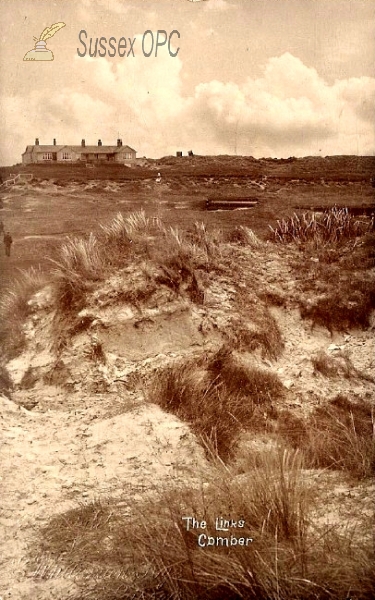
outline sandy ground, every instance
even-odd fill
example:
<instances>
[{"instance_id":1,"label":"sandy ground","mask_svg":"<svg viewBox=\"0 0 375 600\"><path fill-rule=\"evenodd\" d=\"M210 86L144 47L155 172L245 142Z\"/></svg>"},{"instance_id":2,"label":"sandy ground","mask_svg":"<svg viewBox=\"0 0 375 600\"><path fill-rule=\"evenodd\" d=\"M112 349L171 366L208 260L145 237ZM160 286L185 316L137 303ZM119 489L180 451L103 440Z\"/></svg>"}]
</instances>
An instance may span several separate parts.
<instances>
[{"instance_id":1,"label":"sandy ground","mask_svg":"<svg viewBox=\"0 0 375 600\"><path fill-rule=\"evenodd\" d=\"M2 546L0 593L1 598L45 600L64 597L73 585L67 572L61 579L59 571L55 566L41 563L36 570L28 564L27 552L39 527L47 522L49 517L77 506L77 502L87 502L100 498L114 497L119 492L128 494L130 504L146 490L150 490L155 483L168 484L196 475L199 465L204 466L203 453L184 424L152 405L129 403L129 412L106 418L99 418L108 397L86 397L81 410L49 410L42 412L36 408L30 411L2 397L0 405L2 437L1 450L1 490L2 502L0 522ZM24 401L20 394L15 394L15 401Z\"/></svg>"}]
</instances>

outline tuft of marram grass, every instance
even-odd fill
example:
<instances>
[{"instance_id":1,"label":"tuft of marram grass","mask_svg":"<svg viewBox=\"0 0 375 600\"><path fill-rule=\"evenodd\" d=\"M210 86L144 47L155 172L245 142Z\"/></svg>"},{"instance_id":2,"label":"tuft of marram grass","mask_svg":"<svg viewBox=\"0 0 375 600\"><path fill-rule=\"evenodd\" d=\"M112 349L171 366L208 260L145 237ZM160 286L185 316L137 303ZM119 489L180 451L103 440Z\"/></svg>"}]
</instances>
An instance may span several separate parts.
<instances>
[{"instance_id":1,"label":"tuft of marram grass","mask_svg":"<svg viewBox=\"0 0 375 600\"><path fill-rule=\"evenodd\" d=\"M95 501L54 517L41 531L34 559L37 564L45 563L45 572L58 568L73 574L80 591L71 600L171 600L219 600L223 598L233 600L333 600L351 597L357 600L371 600L375 589L375 579L372 567L374 555L370 545L354 543L350 527L340 534L334 526L327 530L315 527L311 520L316 500L304 477L302 455L298 452L279 449L269 454L245 476L238 477L219 461L213 465L206 481L199 486L183 485L164 491L154 491L130 506L125 497L119 501ZM237 523L227 531L218 530L217 519L233 520ZM191 526L190 517L206 525L199 528ZM232 538L237 539L237 544L229 545ZM213 545L207 545L211 538Z\"/></svg>"},{"instance_id":2,"label":"tuft of marram grass","mask_svg":"<svg viewBox=\"0 0 375 600\"><path fill-rule=\"evenodd\" d=\"M280 330L276 320L270 312L267 306L262 306L258 304L255 306L246 306L246 299L239 302L239 317L234 316L231 320L230 327L227 331L228 342L234 349L252 352L260 348L263 358L267 358L275 360L282 354L284 347L284 341Z\"/></svg>"},{"instance_id":3,"label":"tuft of marram grass","mask_svg":"<svg viewBox=\"0 0 375 600\"><path fill-rule=\"evenodd\" d=\"M373 407L367 401L353 402L345 396L339 394L326 406L316 408L310 416L304 419L293 416L287 412L281 413L279 417L279 431L292 446L302 451L307 465L313 468L326 468L348 472L353 477L357 479L364 479L375 476L375 424Z\"/></svg>"},{"instance_id":4,"label":"tuft of marram grass","mask_svg":"<svg viewBox=\"0 0 375 600\"><path fill-rule=\"evenodd\" d=\"M365 329L369 328L371 323L371 315L375 307L375 282L373 279L363 280L357 280L353 279L351 282L339 283L327 293L321 296L314 302L306 303L300 307L300 311L302 319L310 319L313 326L318 325L326 327L332 335L334 330L339 331L347 331L354 327Z\"/></svg>"},{"instance_id":5,"label":"tuft of marram grass","mask_svg":"<svg viewBox=\"0 0 375 600\"><path fill-rule=\"evenodd\" d=\"M25 347L26 341L23 327L26 319L31 312L29 301L34 293L47 284L47 275L40 270L33 267L25 271L19 271L18 277L15 278L11 284L2 294L0 302L0 355L3 359L8 360L20 354Z\"/></svg>"},{"instance_id":6,"label":"tuft of marram grass","mask_svg":"<svg viewBox=\"0 0 375 600\"><path fill-rule=\"evenodd\" d=\"M310 358L315 372L320 373L324 376L330 378L361 379L373 382L375 381L373 377L354 367L349 355L346 351L340 350L333 355L332 355L322 350Z\"/></svg>"},{"instance_id":7,"label":"tuft of marram grass","mask_svg":"<svg viewBox=\"0 0 375 600\"><path fill-rule=\"evenodd\" d=\"M341 243L367 233L370 229L370 224L359 221L345 209L334 207L319 215L316 213L304 213L300 216L296 214L286 219L278 220L276 228L270 227L270 234L273 241L280 243L288 243L293 242L299 244L308 242L312 242L317 245L324 244Z\"/></svg>"},{"instance_id":8,"label":"tuft of marram grass","mask_svg":"<svg viewBox=\"0 0 375 600\"><path fill-rule=\"evenodd\" d=\"M10 398L13 388L13 382L5 366L0 363L0 394Z\"/></svg>"},{"instance_id":9,"label":"tuft of marram grass","mask_svg":"<svg viewBox=\"0 0 375 600\"><path fill-rule=\"evenodd\" d=\"M206 361L206 367L202 367L202 360L189 360L162 368L156 374L148 389L148 399L167 411L171 412L189 424L204 446L213 449L213 452L225 460L231 455L241 431L248 428L259 429L264 421L264 412L272 409L272 404L283 396L283 387L277 375L266 370L247 367L233 359L230 350L223 349Z\"/></svg>"},{"instance_id":10,"label":"tuft of marram grass","mask_svg":"<svg viewBox=\"0 0 375 600\"><path fill-rule=\"evenodd\" d=\"M232 243L236 243L242 246L249 246L253 248L258 248L262 246L263 242L259 239L251 228L244 226L240 225L229 232L227 237L228 241Z\"/></svg>"},{"instance_id":11,"label":"tuft of marram grass","mask_svg":"<svg viewBox=\"0 0 375 600\"><path fill-rule=\"evenodd\" d=\"M87 239L81 238L71 238L61 247L59 259L52 261L55 266L53 273L53 301L55 310L52 327L53 333L53 345L57 353L65 346L76 322L78 313L85 307L88 295L105 276L105 265L100 245L95 235L91 233Z\"/></svg>"}]
</instances>

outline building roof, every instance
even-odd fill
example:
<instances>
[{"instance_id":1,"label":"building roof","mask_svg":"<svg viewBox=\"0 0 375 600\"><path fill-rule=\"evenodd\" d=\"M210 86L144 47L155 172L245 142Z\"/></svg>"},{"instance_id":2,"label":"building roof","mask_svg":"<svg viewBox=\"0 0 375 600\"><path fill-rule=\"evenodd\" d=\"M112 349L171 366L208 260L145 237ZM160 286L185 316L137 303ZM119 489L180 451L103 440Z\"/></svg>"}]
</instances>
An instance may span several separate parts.
<instances>
[{"instance_id":1,"label":"building roof","mask_svg":"<svg viewBox=\"0 0 375 600\"><path fill-rule=\"evenodd\" d=\"M22 154L27 154L51 152L57 152L62 150L71 151L78 153L89 154L93 153L97 154L108 153L131 152L137 152L127 145L123 146L112 145L110 146L84 145L86 146L78 145L28 145L24 153Z\"/></svg>"}]
</instances>

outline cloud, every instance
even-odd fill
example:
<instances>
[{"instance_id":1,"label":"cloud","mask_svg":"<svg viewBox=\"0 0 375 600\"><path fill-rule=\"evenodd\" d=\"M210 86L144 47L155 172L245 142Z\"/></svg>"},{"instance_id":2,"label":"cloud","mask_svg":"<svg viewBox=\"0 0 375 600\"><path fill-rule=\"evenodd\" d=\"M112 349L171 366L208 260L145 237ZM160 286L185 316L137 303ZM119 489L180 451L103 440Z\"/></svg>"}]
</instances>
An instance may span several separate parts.
<instances>
[{"instance_id":1,"label":"cloud","mask_svg":"<svg viewBox=\"0 0 375 600\"><path fill-rule=\"evenodd\" d=\"M375 78L361 77L338 80L329 85L315 70L290 53L270 58L264 66L262 77L246 79L242 84L214 80L197 85L188 96L182 93L183 64L179 56L171 58L165 49L158 57L145 58L140 53L134 58L115 61L103 58L75 58L72 67L73 79L87 81L84 92L68 86L47 95L43 89L36 90L29 96L0 97L3 138L1 164L20 162L20 153L38 136L43 143L50 143L54 136L61 143L79 143L82 137L94 144L99 136L106 143L113 143L119 132L125 143L137 149L140 156L160 156L191 148L198 154L232 153L281 157L321 154L374 154Z\"/></svg>"},{"instance_id":2,"label":"cloud","mask_svg":"<svg viewBox=\"0 0 375 600\"><path fill-rule=\"evenodd\" d=\"M286 53L279 57L272 57L265 66L263 78L249 79L242 85L213 81L196 86L194 101L189 106L189 116L185 115L186 122L193 122L198 130L202 127L209 132L211 147L232 152L236 149L240 152L260 156L265 154L275 156L304 155L317 152L321 149L326 149L326 153L345 154L374 153L374 130L371 121L375 105L375 79L366 77L337 81L332 85L328 85L315 70L304 65L298 58Z\"/></svg>"},{"instance_id":3,"label":"cloud","mask_svg":"<svg viewBox=\"0 0 375 600\"><path fill-rule=\"evenodd\" d=\"M229 4L226 0L208 0L204 5L204 10L207 11L213 10L220 11L225 11L231 8Z\"/></svg>"},{"instance_id":4,"label":"cloud","mask_svg":"<svg viewBox=\"0 0 375 600\"><path fill-rule=\"evenodd\" d=\"M342 81L336 82L342 102L350 106L357 117L371 123L375 123L375 79L368 77L361 77L359 78L352 78Z\"/></svg>"}]
</instances>

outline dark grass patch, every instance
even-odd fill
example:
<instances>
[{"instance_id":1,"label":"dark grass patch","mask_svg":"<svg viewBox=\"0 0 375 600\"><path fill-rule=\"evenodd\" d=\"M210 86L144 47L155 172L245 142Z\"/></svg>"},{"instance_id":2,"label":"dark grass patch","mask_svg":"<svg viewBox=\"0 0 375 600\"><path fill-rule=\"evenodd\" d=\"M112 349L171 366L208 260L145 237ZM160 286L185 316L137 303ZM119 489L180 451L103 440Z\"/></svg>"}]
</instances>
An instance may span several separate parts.
<instances>
[{"instance_id":1,"label":"dark grass patch","mask_svg":"<svg viewBox=\"0 0 375 600\"><path fill-rule=\"evenodd\" d=\"M38 371L30 366L29 366L23 376L20 383L20 388L25 390L33 388L39 379Z\"/></svg>"},{"instance_id":2,"label":"dark grass patch","mask_svg":"<svg viewBox=\"0 0 375 600\"><path fill-rule=\"evenodd\" d=\"M363 270L370 269L375 267L375 232L369 232L361 238L360 243L354 248L344 254L340 262L340 267L344 270L350 271L357 270Z\"/></svg>"},{"instance_id":3,"label":"dark grass patch","mask_svg":"<svg viewBox=\"0 0 375 600\"><path fill-rule=\"evenodd\" d=\"M244 247L249 246L257 247L261 246L262 242L261 241L250 228L242 225L239 225L230 230L227 231L224 237L225 241L231 243L235 243L239 245Z\"/></svg>"},{"instance_id":4,"label":"dark grass patch","mask_svg":"<svg viewBox=\"0 0 375 600\"><path fill-rule=\"evenodd\" d=\"M279 411L277 415L277 431L286 441L292 448L297 449L303 448L303 446L308 436L308 425L305 420L286 408L285 410Z\"/></svg>"},{"instance_id":5,"label":"dark grass patch","mask_svg":"<svg viewBox=\"0 0 375 600\"><path fill-rule=\"evenodd\" d=\"M85 349L85 356L89 359L96 363L106 364L107 360L104 350L102 342L94 335L90 340L89 346Z\"/></svg>"},{"instance_id":6,"label":"dark grass patch","mask_svg":"<svg viewBox=\"0 0 375 600\"><path fill-rule=\"evenodd\" d=\"M331 334L335 331L345 331L356 327L364 329L369 328L371 314L375 307L375 281L371 280L353 280L345 282L339 283L334 290L333 287L329 293L325 294L316 301L303 305L300 309L301 317L312 321L313 326L318 325L324 326L329 330Z\"/></svg>"},{"instance_id":7,"label":"dark grass patch","mask_svg":"<svg viewBox=\"0 0 375 600\"><path fill-rule=\"evenodd\" d=\"M196 271L191 263L187 254L184 258L182 252L166 260L164 264L159 267L160 273L156 278L156 283L160 285L164 285L177 294L185 292L193 303L201 305L204 303L204 290L198 280Z\"/></svg>"},{"instance_id":8,"label":"dark grass patch","mask_svg":"<svg viewBox=\"0 0 375 600\"><path fill-rule=\"evenodd\" d=\"M59 358L50 369L43 377L43 382L47 385L53 385L63 387L69 387L66 382L71 378L71 374L65 363Z\"/></svg>"},{"instance_id":9,"label":"dark grass patch","mask_svg":"<svg viewBox=\"0 0 375 600\"><path fill-rule=\"evenodd\" d=\"M7 370L5 366L0 363L0 394L4 395L10 398L13 388L13 383L8 371Z\"/></svg>"},{"instance_id":10,"label":"dark grass patch","mask_svg":"<svg viewBox=\"0 0 375 600\"><path fill-rule=\"evenodd\" d=\"M343 533L331 526L327 529L308 527L309 518L315 507L315 500L303 476L303 462L298 452L279 451L270 453L248 476L237 479L232 471L218 463L214 465L206 485L196 489L189 485L144 496L143 500L130 503L128 498L83 504L61 515L55 516L40 531L38 541L31 558L37 570L46 576L57 567L74 579L79 591L71 596L71 600L215 600L227 599L234 600L333 600L350 597L359 600L370 600L374 594L373 551L369 545L354 543L350 527ZM228 532L218 531L214 525L218 517L242 523ZM206 527L199 529L187 527L186 517L193 517L206 523ZM229 546L225 542L226 537L251 541L247 544ZM213 546L207 546L209 537L216 541Z\"/></svg>"},{"instance_id":11,"label":"dark grass patch","mask_svg":"<svg viewBox=\"0 0 375 600\"><path fill-rule=\"evenodd\" d=\"M240 351L245 351L252 352L260 348L263 358L269 358L275 360L282 354L284 347L284 342L276 320L270 312L267 306L250 304L246 308L246 302L243 298L239 303L239 317L232 318L230 328L227 333L229 341L233 348Z\"/></svg>"},{"instance_id":12,"label":"dark grass patch","mask_svg":"<svg viewBox=\"0 0 375 600\"><path fill-rule=\"evenodd\" d=\"M371 324L371 314L375 307L375 283L374 276L371 270L374 265L374 234L370 232L362 233L359 237L315 246L310 242L299 246L300 253L290 258L299 286L303 293L298 301L302 318L311 320L312 326L319 325L327 328L331 334L335 331L347 331L353 328L368 329Z\"/></svg>"},{"instance_id":13,"label":"dark grass patch","mask_svg":"<svg viewBox=\"0 0 375 600\"><path fill-rule=\"evenodd\" d=\"M272 403L283 397L283 386L276 375L265 370L249 368L235 361L229 350L222 349L211 359L207 359L206 368L202 369L202 361L189 361L159 370L151 384L148 397L153 402L190 424L193 430L203 443L204 447L210 446L224 461L229 457L242 430L249 428L259 429L259 411L270 410Z\"/></svg>"},{"instance_id":14,"label":"dark grass patch","mask_svg":"<svg viewBox=\"0 0 375 600\"><path fill-rule=\"evenodd\" d=\"M165 285L177 293L178 293L182 286L185 284L189 285L194 275L194 267L188 253L182 250L170 257L165 257L164 263L159 265L160 273L155 280L159 284Z\"/></svg>"},{"instance_id":15,"label":"dark grass patch","mask_svg":"<svg viewBox=\"0 0 375 600\"><path fill-rule=\"evenodd\" d=\"M279 431L294 448L300 448L305 456L307 464L314 468L327 468L346 471L356 478L361 479L374 476L375 470L375 448L374 409L368 401L354 402L340 393L326 406L316 408L308 418L304 419L292 415L284 410L279 416Z\"/></svg>"},{"instance_id":16,"label":"dark grass patch","mask_svg":"<svg viewBox=\"0 0 375 600\"><path fill-rule=\"evenodd\" d=\"M231 350L226 347L222 347L212 358L208 363L207 367L207 371L213 381L220 385L223 384L230 393L240 393L245 397L249 397L254 404L263 405L274 401L282 397L284 389L280 380L276 374L269 371L251 367L247 367L234 359Z\"/></svg>"},{"instance_id":17,"label":"dark grass patch","mask_svg":"<svg viewBox=\"0 0 375 600\"><path fill-rule=\"evenodd\" d=\"M151 279L148 281L134 285L134 287L120 288L110 293L110 303L108 300L108 304L125 303L133 305L137 307L147 304L158 290L158 286L156 282Z\"/></svg>"},{"instance_id":18,"label":"dark grass patch","mask_svg":"<svg viewBox=\"0 0 375 600\"><path fill-rule=\"evenodd\" d=\"M360 379L372 382L375 381L373 377L360 370L355 368L349 356L346 352L340 350L333 355L331 355L323 351L319 352L311 359L315 372L320 373L324 376L330 378Z\"/></svg>"},{"instance_id":19,"label":"dark grass patch","mask_svg":"<svg viewBox=\"0 0 375 600\"><path fill-rule=\"evenodd\" d=\"M71 326L70 331L71 336L80 334L90 329L91 326L95 320L95 315L86 314L85 315L77 316Z\"/></svg>"},{"instance_id":20,"label":"dark grass patch","mask_svg":"<svg viewBox=\"0 0 375 600\"><path fill-rule=\"evenodd\" d=\"M272 290L267 290L260 294L260 298L269 306L283 307L285 308L287 304L287 298L284 293Z\"/></svg>"}]
</instances>

